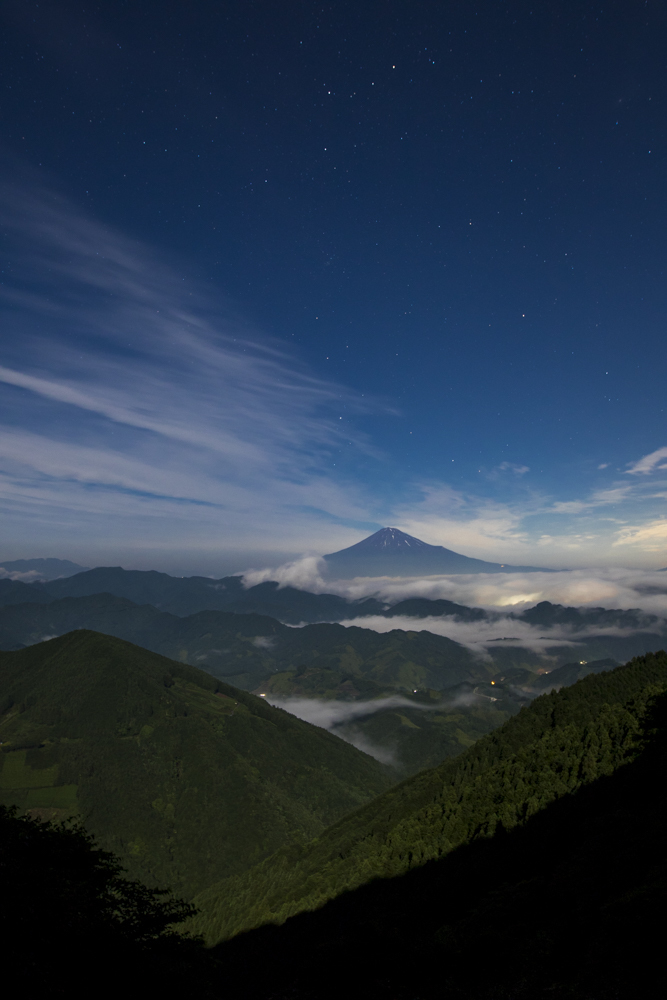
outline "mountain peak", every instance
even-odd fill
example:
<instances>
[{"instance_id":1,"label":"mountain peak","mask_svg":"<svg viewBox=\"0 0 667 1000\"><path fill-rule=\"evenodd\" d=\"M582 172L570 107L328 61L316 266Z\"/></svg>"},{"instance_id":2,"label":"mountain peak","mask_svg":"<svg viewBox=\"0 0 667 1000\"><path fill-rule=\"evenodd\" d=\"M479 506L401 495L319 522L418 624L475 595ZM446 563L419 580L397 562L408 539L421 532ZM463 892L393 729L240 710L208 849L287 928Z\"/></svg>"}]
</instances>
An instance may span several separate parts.
<instances>
[{"instance_id":1,"label":"mountain peak","mask_svg":"<svg viewBox=\"0 0 667 1000\"><path fill-rule=\"evenodd\" d=\"M345 551L353 549L362 549L367 552L376 551L413 551L437 548L396 528L390 527L385 527Z\"/></svg>"},{"instance_id":2,"label":"mountain peak","mask_svg":"<svg viewBox=\"0 0 667 1000\"><path fill-rule=\"evenodd\" d=\"M393 527L385 527L359 542L345 549L324 556L331 576L346 578L358 576L409 576L448 574L496 573L537 571L537 567L513 566L488 562L459 554L442 546L432 545Z\"/></svg>"}]
</instances>

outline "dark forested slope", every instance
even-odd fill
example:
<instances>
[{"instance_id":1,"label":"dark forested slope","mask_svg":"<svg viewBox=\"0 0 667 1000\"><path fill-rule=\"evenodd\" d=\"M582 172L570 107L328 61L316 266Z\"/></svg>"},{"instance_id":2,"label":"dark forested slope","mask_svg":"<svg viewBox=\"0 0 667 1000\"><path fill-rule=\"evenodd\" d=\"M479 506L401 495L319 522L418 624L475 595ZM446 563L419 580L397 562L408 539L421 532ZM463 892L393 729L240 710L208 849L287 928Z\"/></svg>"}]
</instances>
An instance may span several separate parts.
<instances>
[{"instance_id":1,"label":"dark forested slope","mask_svg":"<svg viewBox=\"0 0 667 1000\"><path fill-rule=\"evenodd\" d=\"M252 695L227 686L197 668L175 662L115 638L82 630L19 651L0 653L0 802L46 819L78 815L104 848L115 851L134 876L151 884L165 884L188 897L227 874L242 871L289 840L309 838L388 787L393 780L376 761L323 730L302 721Z\"/></svg>"},{"instance_id":2,"label":"dark forested slope","mask_svg":"<svg viewBox=\"0 0 667 1000\"><path fill-rule=\"evenodd\" d=\"M338 822L309 845L287 846L242 876L229 879L201 893L196 902L202 912L194 924L212 942L240 931L270 921L279 922L300 911L319 907L329 899L379 876L395 876L442 856L473 838L491 833L501 824L507 830L519 825L554 800L603 775L612 773L622 763L639 730L639 720L649 697L667 685L667 654L647 655L613 671L589 676L570 687L539 697L533 703L460 756L403 782L374 802Z\"/></svg>"},{"instance_id":3,"label":"dark forested slope","mask_svg":"<svg viewBox=\"0 0 667 1000\"><path fill-rule=\"evenodd\" d=\"M336 898L318 911L300 914L279 927L270 926L233 939L214 950L231 994L249 967L257 970L246 996L299 999L350 996L374 1000L574 1000L655 1000L665 995L664 937L667 896L667 699L663 693L650 708L642 748L632 744L618 767L556 800L510 831L499 825L492 837L479 836L446 855L394 878L380 879Z\"/></svg>"}]
</instances>

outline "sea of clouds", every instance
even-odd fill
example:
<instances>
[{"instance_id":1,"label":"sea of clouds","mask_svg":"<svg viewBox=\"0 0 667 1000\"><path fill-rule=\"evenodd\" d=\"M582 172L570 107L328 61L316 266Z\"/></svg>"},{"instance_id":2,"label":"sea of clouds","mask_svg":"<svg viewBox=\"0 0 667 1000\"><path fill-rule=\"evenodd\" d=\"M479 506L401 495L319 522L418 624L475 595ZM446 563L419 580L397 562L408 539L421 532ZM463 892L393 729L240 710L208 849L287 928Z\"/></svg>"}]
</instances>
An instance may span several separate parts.
<instances>
[{"instance_id":1,"label":"sea of clouds","mask_svg":"<svg viewBox=\"0 0 667 1000\"><path fill-rule=\"evenodd\" d=\"M642 631L651 632L665 628L667 616L667 572L608 568L546 572L408 577L359 578L348 580L326 579L326 562L315 557L308 557L274 569L247 572L243 584L250 586L270 579L277 580L281 586L291 586L317 593L333 593L351 600L374 597L390 606L409 598L446 599L467 606L484 608L489 618L475 622L458 621L454 616L434 616L426 618L370 616L341 621L343 625L361 627L384 633L395 629L426 631L447 637L468 647L482 657L488 656L488 648L507 641L547 656L551 648L571 645L575 649L578 642L597 635L626 636ZM581 608L638 609L648 616L657 616L659 623L648 620L635 628L592 624L574 632L567 626L532 625L513 616L542 601Z\"/></svg>"},{"instance_id":2,"label":"sea of clouds","mask_svg":"<svg viewBox=\"0 0 667 1000\"><path fill-rule=\"evenodd\" d=\"M667 616L667 571L622 568L594 568L545 572L445 575L421 577L360 577L348 580L336 580L326 577L327 565L324 560L313 556L300 559L275 568L248 571L244 575L244 586L249 587L268 580L277 581L281 587L290 586L316 593L333 593L352 600L374 597L392 605L409 598L446 599L468 606L519 611L543 601L578 607L603 607L613 609L638 608L649 614Z\"/></svg>"},{"instance_id":3,"label":"sea of clouds","mask_svg":"<svg viewBox=\"0 0 667 1000\"><path fill-rule=\"evenodd\" d=\"M574 632L566 626L546 627L542 625L536 626L501 615L490 620L475 622L462 622L451 616L420 618L401 616L387 618L380 616L371 616L342 622L343 625L363 627L382 633L397 629L408 631L425 631L448 638L465 646L482 658L488 658L488 649L503 643L528 649L540 654L548 654L549 650L570 645L574 650L580 641L597 636L628 636L641 631L655 631L655 625L643 628L626 628L604 625L592 625Z\"/></svg>"}]
</instances>

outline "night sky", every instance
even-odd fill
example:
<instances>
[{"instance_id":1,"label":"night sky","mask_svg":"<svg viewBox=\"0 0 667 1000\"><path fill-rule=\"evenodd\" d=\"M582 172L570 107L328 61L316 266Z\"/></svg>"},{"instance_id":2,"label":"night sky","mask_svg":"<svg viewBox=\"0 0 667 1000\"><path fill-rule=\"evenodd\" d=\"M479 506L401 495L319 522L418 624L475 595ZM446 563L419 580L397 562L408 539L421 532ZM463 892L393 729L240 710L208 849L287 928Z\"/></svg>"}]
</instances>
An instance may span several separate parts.
<instances>
[{"instance_id":1,"label":"night sky","mask_svg":"<svg viewBox=\"0 0 667 1000\"><path fill-rule=\"evenodd\" d=\"M4 557L50 556L180 572L221 573L341 548L388 524L472 556L548 566L667 566L665 382L667 10L662 3L374 2L50 2L3 3L1 181L2 207L0 481Z\"/></svg>"}]
</instances>

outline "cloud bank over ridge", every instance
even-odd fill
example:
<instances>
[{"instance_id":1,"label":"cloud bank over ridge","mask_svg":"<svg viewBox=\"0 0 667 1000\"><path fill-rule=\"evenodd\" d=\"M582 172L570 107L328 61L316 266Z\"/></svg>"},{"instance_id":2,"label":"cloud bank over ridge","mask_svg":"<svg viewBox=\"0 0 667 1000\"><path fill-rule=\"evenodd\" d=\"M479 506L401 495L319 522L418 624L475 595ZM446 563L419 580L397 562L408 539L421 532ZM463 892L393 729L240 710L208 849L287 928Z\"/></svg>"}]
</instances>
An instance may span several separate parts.
<instances>
[{"instance_id":1,"label":"cloud bank over ridge","mask_svg":"<svg viewBox=\"0 0 667 1000\"><path fill-rule=\"evenodd\" d=\"M477 606L498 611L502 609L519 610L543 601L572 606L601 606L613 609L638 608L649 614L667 615L667 572L610 568L595 568L542 573L482 574L417 577L376 577L338 581L325 578L323 562L312 556L273 568L246 572L243 584L250 586L270 580L278 581L281 586L291 586L317 593L334 593L351 600L359 600L373 596L391 605L410 598L444 599L468 606Z\"/></svg>"}]
</instances>

